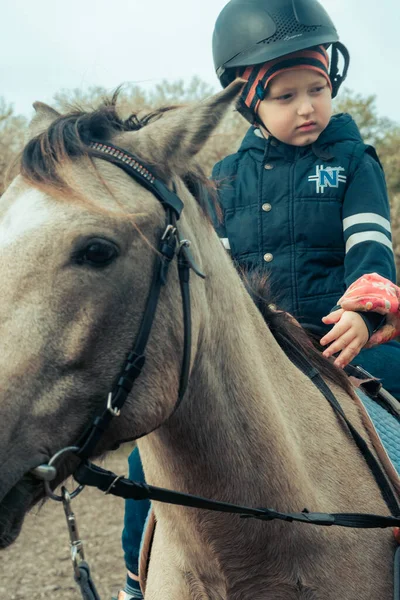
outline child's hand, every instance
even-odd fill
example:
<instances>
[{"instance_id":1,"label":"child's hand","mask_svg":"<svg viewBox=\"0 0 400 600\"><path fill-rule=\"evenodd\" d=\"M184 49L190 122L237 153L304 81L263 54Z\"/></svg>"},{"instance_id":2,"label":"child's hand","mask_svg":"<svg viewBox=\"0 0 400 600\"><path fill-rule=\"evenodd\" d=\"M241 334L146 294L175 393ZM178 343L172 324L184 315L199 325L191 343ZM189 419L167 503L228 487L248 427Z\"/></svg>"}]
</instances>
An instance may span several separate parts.
<instances>
[{"instance_id":1,"label":"child's hand","mask_svg":"<svg viewBox=\"0 0 400 600\"><path fill-rule=\"evenodd\" d=\"M329 357L339 352L341 352L334 362L335 365L342 368L354 359L367 342L369 337L368 329L362 317L356 312L340 309L322 318L322 321L326 324L332 324L336 323L329 333L324 336L320 341L321 345L326 345L330 343L330 346L322 352L325 357Z\"/></svg>"}]
</instances>

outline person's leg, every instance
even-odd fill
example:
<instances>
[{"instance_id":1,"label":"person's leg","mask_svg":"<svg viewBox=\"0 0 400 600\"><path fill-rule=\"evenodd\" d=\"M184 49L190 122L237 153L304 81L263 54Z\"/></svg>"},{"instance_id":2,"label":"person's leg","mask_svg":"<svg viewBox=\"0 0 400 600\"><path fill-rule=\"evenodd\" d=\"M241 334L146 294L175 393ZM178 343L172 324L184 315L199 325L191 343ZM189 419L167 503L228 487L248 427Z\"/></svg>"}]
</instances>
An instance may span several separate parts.
<instances>
[{"instance_id":1,"label":"person's leg","mask_svg":"<svg viewBox=\"0 0 400 600\"><path fill-rule=\"evenodd\" d=\"M122 600L128 600L142 598L138 578L138 570L140 546L145 523L150 507L150 502L146 500L139 501L129 500L125 500L125 507L124 529L122 535L122 545L124 552L125 563L128 571L125 587L118 597ZM144 482L145 480L139 453L136 447L128 458L129 470L129 478L138 482Z\"/></svg>"},{"instance_id":2,"label":"person's leg","mask_svg":"<svg viewBox=\"0 0 400 600\"><path fill-rule=\"evenodd\" d=\"M369 349L362 350L352 362L352 364L361 366L375 377L381 380L383 387L396 398L400 401L400 344L396 341L392 341Z\"/></svg>"}]
</instances>

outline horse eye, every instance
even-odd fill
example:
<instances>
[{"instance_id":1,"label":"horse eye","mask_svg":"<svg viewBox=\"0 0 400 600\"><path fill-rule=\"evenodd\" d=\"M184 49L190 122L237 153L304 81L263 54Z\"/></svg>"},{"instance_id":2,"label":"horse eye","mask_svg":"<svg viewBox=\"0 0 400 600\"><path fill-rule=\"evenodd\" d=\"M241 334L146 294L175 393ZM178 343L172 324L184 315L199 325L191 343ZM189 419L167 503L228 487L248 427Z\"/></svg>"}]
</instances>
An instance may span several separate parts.
<instances>
[{"instance_id":1,"label":"horse eye","mask_svg":"<svg viewBox=\"0 0 400 600\"><path fill-rule=\"evenodd\" d=\"M101 239L92 239L87 245L75 254L75 263L81 265L87 265L95 267L104 267L110 264L119 254L117 246L113 243L107 240Z\"/></svg>"}]
</instances>

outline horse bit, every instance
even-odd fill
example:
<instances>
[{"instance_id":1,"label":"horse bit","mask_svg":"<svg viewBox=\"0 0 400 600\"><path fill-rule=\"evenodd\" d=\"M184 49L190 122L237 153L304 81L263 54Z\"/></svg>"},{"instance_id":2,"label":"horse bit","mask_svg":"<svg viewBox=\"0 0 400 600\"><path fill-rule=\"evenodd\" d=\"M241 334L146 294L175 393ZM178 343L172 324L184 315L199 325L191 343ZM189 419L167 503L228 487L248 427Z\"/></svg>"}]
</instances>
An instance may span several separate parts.
<instances>
[{"instance_id":1,"label":"horse bit","mask_svg":"<svg viewBox=\"0 0 400 600\"><path fill-rule=\"evenodd\" d=\"M84 559L83 545L79 535L75 517L70 502L81 492L85 485L99 487L104 493L137 500L146 499L209 510L237 514L242 518L254 518L266 521L278 519L290 522L296 521L315 525L369 528L400 527L400 506L379 464L365 442L347 419L339 403L319 373L296 347L288 341L291 361L311 379L345 423L364 457L374 476L392 516L367 515L354 513L312 513L305 509L300 513L283 513L268 509L260 509L240 506L173 491L130 480L92 464L89 460L99 440L113 419L118 416L145 362L145 351L156 311L161 288L166 284L168 269L174 257L177 256L184 325L183 351L178 396L170 418L180 405L188 385L191 351L191 315L189 281L190 269L201 277L205 277L194 262L190 249L190 241L181 239L177 226L184 205L178 196L153 174L148 166L134 155L116 146L93 141L89 143L90 155L108 161L121 168L156 197L165 209L166 219L165 229L160 239L154 266L152 281L138 334L131 350L127 356L108 396L105 409L96 416L75 445L61 449L48 462L30 471L37 478L43 480L47 495L52 499L63 503L69 534L74 576L84 600L101 600L91 579L89 567ZM63 485L60 496L52 491L50 484L57 476L55 464L66 453L74 453L81 461L73 475L79 486L70 494ZM395 553L395 600L400 600L400 546ZM141 434L138 438L152 432L148 431Z\"/></svg>"}]
</instances>

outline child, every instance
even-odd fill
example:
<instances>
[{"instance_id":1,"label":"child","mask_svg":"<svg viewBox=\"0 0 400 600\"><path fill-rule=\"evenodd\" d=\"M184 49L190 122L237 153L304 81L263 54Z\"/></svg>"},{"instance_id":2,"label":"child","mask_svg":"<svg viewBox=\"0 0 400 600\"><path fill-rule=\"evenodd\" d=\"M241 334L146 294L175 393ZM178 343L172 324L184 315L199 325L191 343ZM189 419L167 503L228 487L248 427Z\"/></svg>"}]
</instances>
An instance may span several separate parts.
<instances>
[{"instance_id":1,"label":"child","mask_svg":"<svg viewBox=\"0 0 400 600\"><path fill-rule=\"evenodd\" d=\"M212 177L219 183L219 198L224 220L215 217L215 226L224 244L238 265L246 270L267 269L281 308L291 313L306 327L321 334L326 357L338 353L335 363L343 367L357 356L357 363L384 380L384 386L396 396L400 398L400 381L389 365L397 360L400 365L400 344L392 341L376 348L362 350L371 335L383 323L380 313L331 310L350 285L363 275L374 272L394 282L395 270L390 230L390 216L383 171L373 148L364 144L354 122L349 115L332 116L331 102L346 75L349 61L347 50L339 43L336 28L317 0L230 0L218 18L213 37L213 52L217 74L224 87L239 76L247 81L239 102L239 110L252 124L238 152L226 158L215 166ZM136 584L138 533L143 526L143 503L131 503L126 508L123 542L128 573L126 592L120 592L119 600L141 597ZM130 476L134 479L140 458L138 454L130 456ZM337 71L339 51L345 63L342 76ZM325 46L333 45L331 69Z\"/></svg>"},{"instance_id":2,"label":"child","mask_svg":"<svg viewBox=\"0 0 400 600\"><path fill-rule=\"evenodd\" d=\"M334 363L343 367L353 360L375 376L382 379L385 387L396 397L400 397L400 379L389 365L400 359L400 344L394 341L369 350L362 350L371 335L382 323L382 316L377 313L361 313L343 310L331 312L347 288L363 274L375 272L391 281L395 281L395 265L391 240L389 207L383 171L374 149L364 144L356 125L349 115L332 115L331 102L346 75L349 59L346 49L337 42L338 36L330 18L316 0L251 0L244 3L232 0L218 16L213 43L215 67L222 85L226 86L239 75L247 82L240 97L238 109L252 124L236 154L227 157L214 167L213 177L219 184L219 199L223 214L223 220L215 218L215 225L222 241L238 265L246 270L267 270L272 289L280 307L295 316L303 326L320 335L326 357L339 353ZM342 76L337 70L339 50L346 61ZM332 44L332 62L331 69L325 46ZM261 44L260 30L271 33Z\"/></svg>"}]
</instances>

